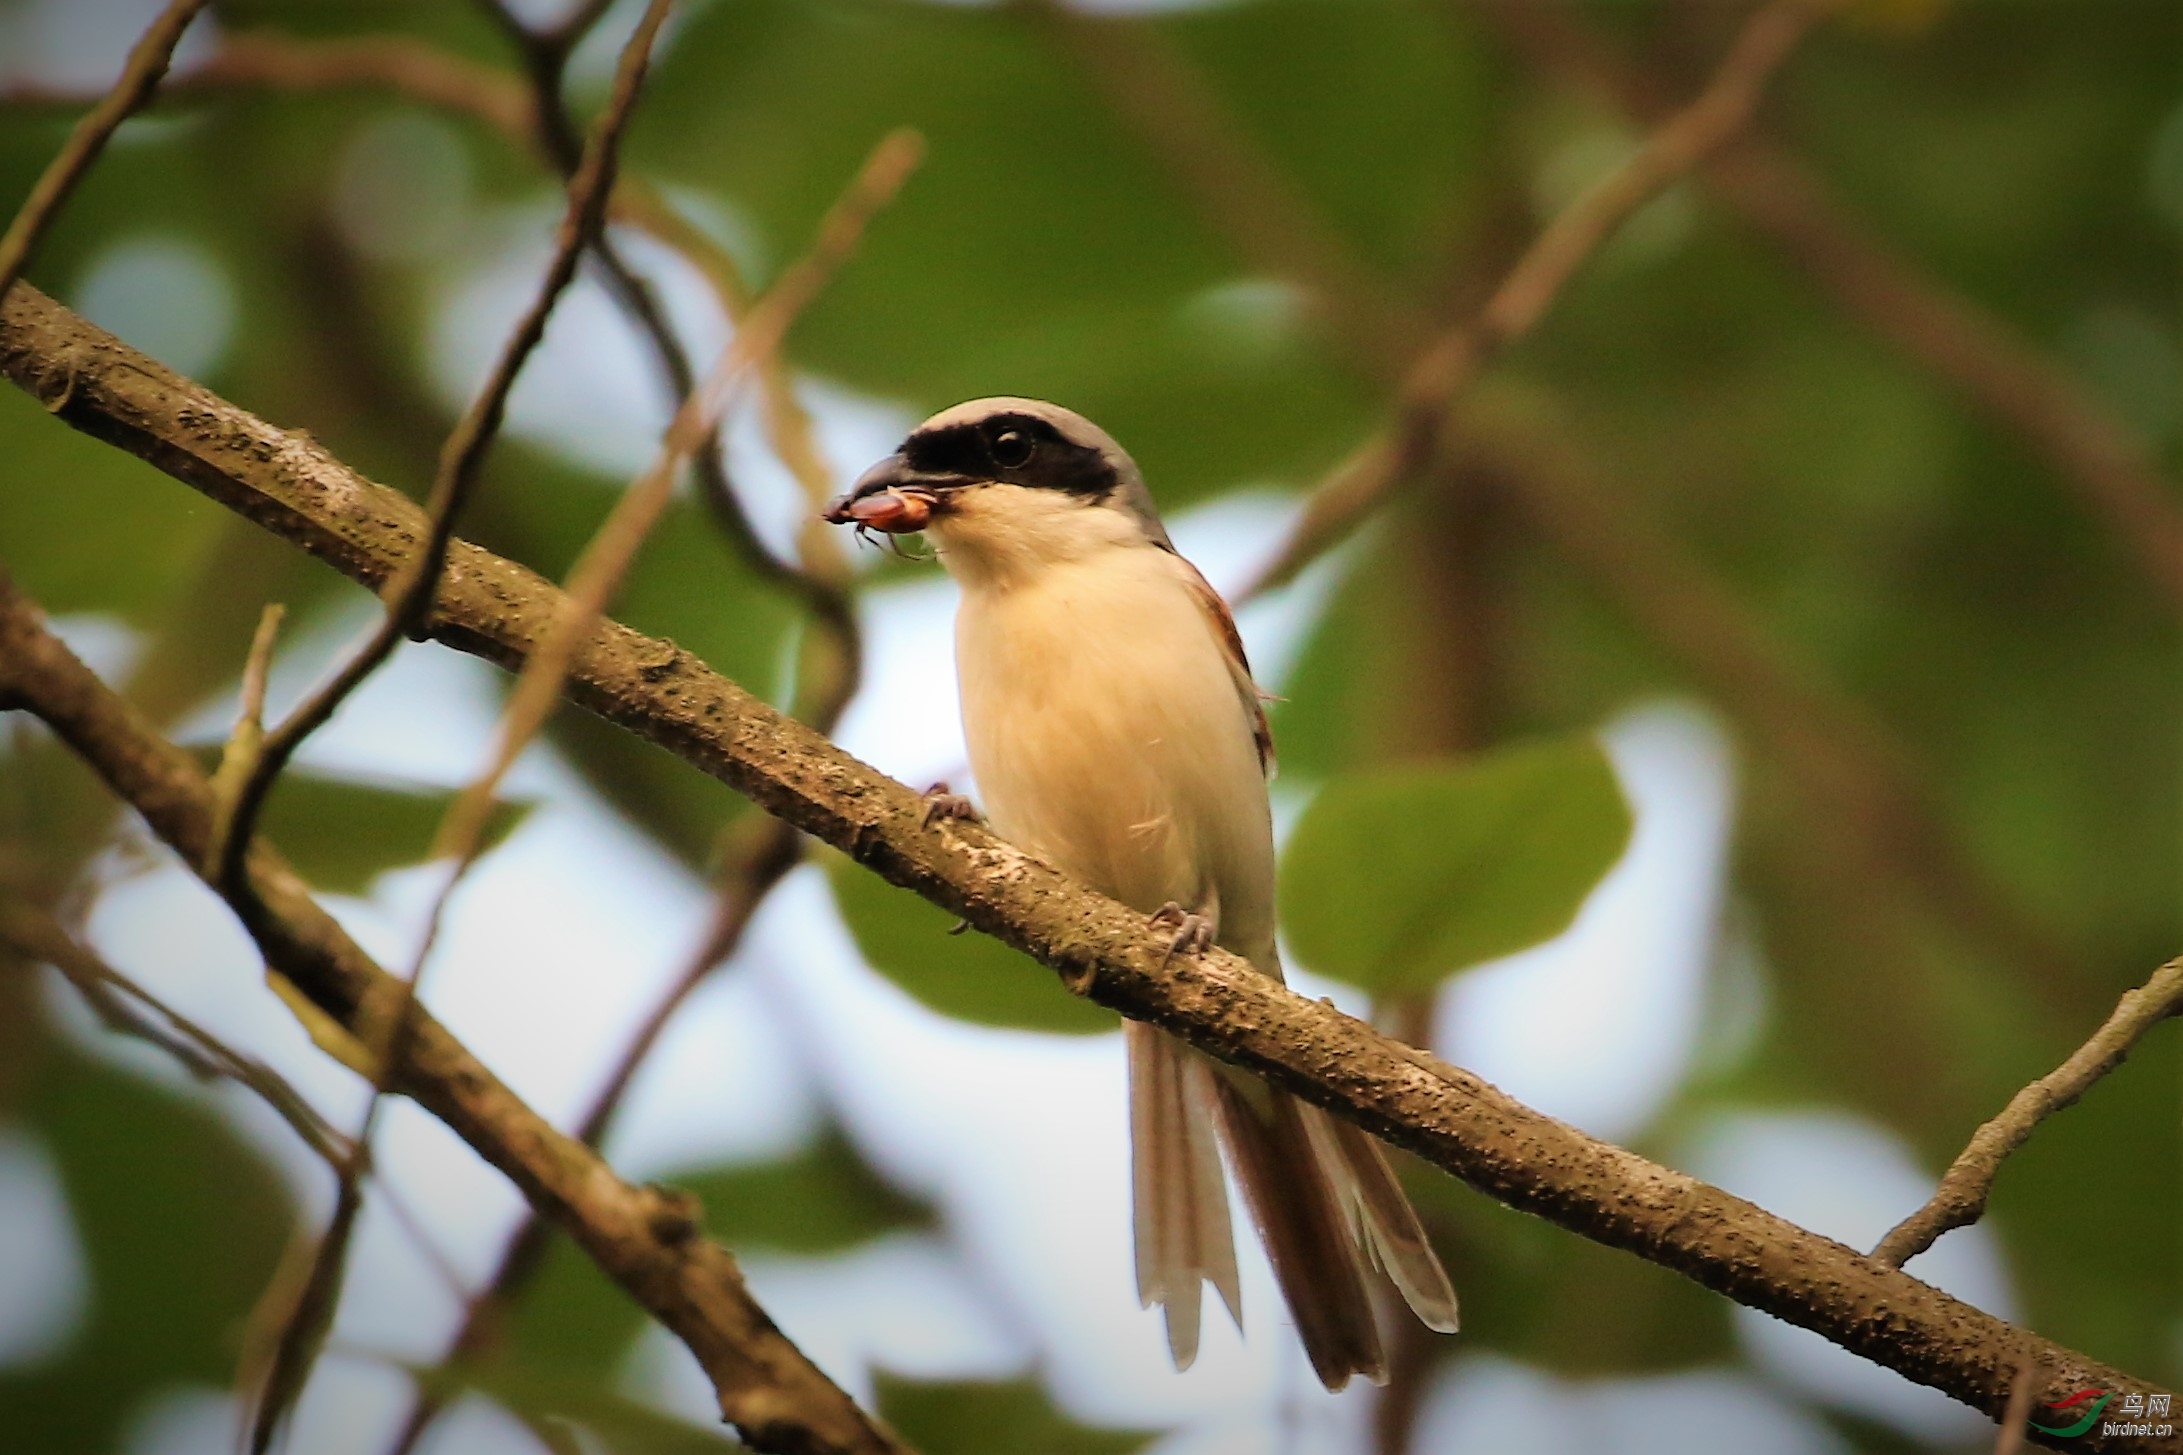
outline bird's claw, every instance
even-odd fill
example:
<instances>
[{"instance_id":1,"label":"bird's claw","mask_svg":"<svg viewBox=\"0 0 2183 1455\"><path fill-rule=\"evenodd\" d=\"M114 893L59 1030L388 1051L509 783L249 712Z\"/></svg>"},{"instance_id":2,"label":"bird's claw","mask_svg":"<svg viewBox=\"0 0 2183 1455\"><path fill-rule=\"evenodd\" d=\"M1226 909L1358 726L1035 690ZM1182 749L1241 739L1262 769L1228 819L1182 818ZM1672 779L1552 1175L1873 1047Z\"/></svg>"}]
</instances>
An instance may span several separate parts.
<instances>
[{"instance_id":1,"label":"bird's claw","mask_svg":"<svg viewBox=\"0 0 2183 1455\"><path fill-rule=\"evenodd\" d=\"M938 819L947 819L980 822L982 817L969 798L951 791L948 783L942 781L934 784L924 792L924 808L921 825L928 828Z\"/></svg>"},{"instance_id":2,"label":"bird's claw","mask_svg":"<svg viewBox=\"0 0 2183 1455\"><path fill-rule=\"evenodd\" d=\"M1211 946L1216 931L1212 917L1187 911L1178 903L1169 901L1150 917L1150 924L1157 927L1174 926L1175 932L1162 954L1161 965L1165 965L1178 953L1196 954Z\"/></svg>"}]
</instances>

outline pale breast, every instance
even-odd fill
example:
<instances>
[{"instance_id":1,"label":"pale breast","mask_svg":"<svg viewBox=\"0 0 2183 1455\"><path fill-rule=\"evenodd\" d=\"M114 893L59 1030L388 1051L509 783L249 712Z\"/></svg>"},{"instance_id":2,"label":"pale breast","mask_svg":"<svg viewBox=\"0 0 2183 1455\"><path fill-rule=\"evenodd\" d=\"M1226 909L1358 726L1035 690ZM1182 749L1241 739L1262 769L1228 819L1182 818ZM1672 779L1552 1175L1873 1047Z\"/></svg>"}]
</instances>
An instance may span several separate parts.
<instances>
[{"instance_id":1,"label":"pale breast","mask_svg":"<svg viewBox=\"0 0 2183 1455\"><path fill-rule=\"evenodd\" d=\"M1250 718L1212 626L1165 554L1148 551L1050 568L1031 584L1007 591L966 589L956 626L965 735L982 797L996 830L1126 903L1150 912L1169 900L1194 908L1219 900L1223 942L1254 956L1272 937L1272 849L1264 785Z\"/></svg>"}]
</instances>

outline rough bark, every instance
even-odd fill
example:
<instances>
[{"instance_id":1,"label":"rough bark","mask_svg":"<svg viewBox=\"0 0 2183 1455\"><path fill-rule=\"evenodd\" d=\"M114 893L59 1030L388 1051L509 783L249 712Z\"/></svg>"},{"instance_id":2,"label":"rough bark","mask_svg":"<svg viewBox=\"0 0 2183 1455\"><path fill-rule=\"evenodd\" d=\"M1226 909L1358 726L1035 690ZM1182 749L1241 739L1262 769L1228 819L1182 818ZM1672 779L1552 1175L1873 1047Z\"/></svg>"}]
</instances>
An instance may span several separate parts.
<instances>
[{"instance_id":1,"label":"rough bark","mask_svg":"<svg viewBox=\"0 0 2183 1455\"><path fill-rule=\"evenodd\" d=\"M1669 1268L1746 1305L1777 1316L1997 1417L2004 1412L2017 1369L2029 1361L2042 1371L2041 1397L2056 1400L2087 1386L2158 1392L2156 1387L2016 1327L1733 1196L1533 1111L1478 1078L1386 1037L1324 1003L1308 1001L1220 950L1163 963L1162 942L1137 915L966 823L923 824L922 799L728 681L676 646L606 621L579 653L566 695L728 783L773 813L1055 969L1069 988L1281 1084L1511 1205ZM72 426L126 449L375 589L421 539L423 515L406 497L357 475L306 437L281 431L162 367L25 286L0 311L0 371ZM433 638L514 669L553 620L559 591L526 568L457 541L427 631ZM454 1091L485 1072L441 1067L450 1123L467 1136L480 1125ZM2095 1432L2070 1443L2077 1451L2127 1448Z\"/></svg>"}]
</instances>

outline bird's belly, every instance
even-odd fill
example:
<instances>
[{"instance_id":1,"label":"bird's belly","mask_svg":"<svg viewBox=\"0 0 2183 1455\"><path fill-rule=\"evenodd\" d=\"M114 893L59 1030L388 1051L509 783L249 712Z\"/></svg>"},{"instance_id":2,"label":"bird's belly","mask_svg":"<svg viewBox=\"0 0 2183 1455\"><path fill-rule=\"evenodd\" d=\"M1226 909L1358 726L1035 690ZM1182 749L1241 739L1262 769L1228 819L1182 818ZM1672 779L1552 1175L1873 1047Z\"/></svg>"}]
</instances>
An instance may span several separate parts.
<instances>
[{"instance_id":1,"label":"bird's belly","mask_svg":"<svg viewBox=\"0 0 2183 1455\"><path fill-rule=\"evenodd\" d=\"M1106 581L1073 590L1065 577L1047 587L990 600L966 598L957 630L966 740L987 812L997 831L1115 898L1149 912L1170 901L1195 909L1228 897L1238 878L1271 878L1270 828L1250 724L1224 659L1193 603L1155 582L1135 590Z\"/></svg>"}]
</instances>

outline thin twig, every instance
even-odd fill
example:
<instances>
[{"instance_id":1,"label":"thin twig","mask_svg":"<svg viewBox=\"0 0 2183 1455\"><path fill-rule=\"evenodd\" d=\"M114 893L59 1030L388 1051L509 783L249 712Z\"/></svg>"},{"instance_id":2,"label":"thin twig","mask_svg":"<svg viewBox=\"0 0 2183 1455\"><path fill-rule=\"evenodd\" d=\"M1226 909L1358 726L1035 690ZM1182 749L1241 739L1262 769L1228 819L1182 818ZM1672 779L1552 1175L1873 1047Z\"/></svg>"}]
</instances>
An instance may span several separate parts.
<instances>
[{"instance_id":1,"label":"thin twig","mask_svg":"<svg viewBox=\"0 0 2183 1455\"><path fill-rule=\"evenodd\" d=\"M1706 183L1865 328L1947 384L2001 432L2013 436L2048 463L2060 481L2104 522L2119 551L2132 559L2154 589L2183 609L2183 510L2152 449L2093 391L1988 309L1924 268L1851 212L1823 181L1787 150L1759 135L1747 133L1701 164ZM1612 50L1560 0L1468 0L1502 37L1542 66L1585 84L1639 122L1650 122L1668 109L1649 68L1633 66Z\"/></svg>"},{"instance_id":2,"label":"thin twig","mask_svg":"<svg viewBox=\"0 0 2183 1455\"><path fill-rule=\"evenodd\" d=\"M1739 1199L1535 1112L1487 1084L1272 980L1217 946L1187 960L1169 955L1139 913L1086 889L971 823L929 827L921 795L865 766L671 645L604 622L569 677L573 699L664 747L886 877L1052 968L1088 998L1151 1024L1420 1156L1503 1202L1660 1265L1996 1415L2005 1408L2014 1367L2030 1354L2047 1370L2048 1389L2154 1385L2021 1329ZM689 1209L621 1183L589 1152L538 1123L420 1008L402 1085L579 1235L594 1258L693 1347L732 1417L848 1419L836 1390L763 1321L727 1258L694 1234ZM144 358L27 288L0 318L0 372L41 398L75 365L75 390L57 417L139 449L189 483L355 578L383 581L410 547L422 515L412 503ZM23 700L187 857L200 849L209 818L202 784L178 798L195 765L111 721L127 704L84 700L80 662L56 682L65 648L0 608L0 689ZM531 655L562 613L559 591L516 565L461 542L431 622L436 639L511 666ZM265 914L246 921L280 971L347 1020L395 987L298 888L286 893L268 851L254 857ZM766 1423L746 1441L767 1450L830 1448ZM2125 1444L2094 1431L2082 1449L2123 1452ZM883 1432L852 1448L888 1448Z\"/></svg>"},{"instance_id":3,"label":"thin twig","mask_svg":"<svg viewBox=\"0 0 2183 1455\"><path fill-rule=\"evenodd\" d=\"M576 5L560 24L547 30L533 30L501 0L474 1L514 42L528 75L530 129L523 137L565 181L579 164L575 122L564 90L567 64L573 48L605 12L590 0ZM654 291L622 254L609 234L602 233L593 251L612 298L651 343L674 404L679 405L696 385L695 367ZM790 571L767 551L748 522L730 483L718 429L693 457L702 495L717 523L741 556L770 576L780 577ZM632 184L618 182L613 206L617 216L623 211L622 196Z\"/></svg>"},{"instance_id":4,"label":"thin twig","mask_svg":"<svg viewBox=\"0 0 2183 1455\"><path fill-rule=\"evenodd\" d=\"M353 1144L288 1081L260 1059L230 1045L92 952L48 912L18 900L0 900L0 939L26 957L52 966L69 982L107 1029L157 1047L199 1080L228 1080L242 1087L272 1109L314 1155L338 1169L353 1152ZM380 1198L448 1291L459 1293L467 1284L411 1203L391 1185L381 1183Z\"/></svg>"},{"instance_id":5,"label":"thin twig","mask_svg":"<svg viewBox=\"0 0 2183 1455\"><path fill-rule=\"evenodd\" d=\"M255 772L262 758L264 738L263 715L274 645L286 609L281 603L270 603L263 607L241 678L239 710L214 777L215 788L226 808L215 825L210 863L215 869L224 862L225 846L234 826L233 810L242 784Z\"/></svg>"},{"instance_id":6,"label":"thin twig","mask_svg":"<svg viewBox=\"0 0 2183 1455\"><path fill-rule=\"evenodd\" d=\"M797 561L780 560L758 537L728 476L719 420L692 456L698 495L709 516L746 564L802 598L816 620L798 676L806 719L830 728L852 694L862 666L845 556L837 536L816 513L832 494L834 481L816 449L814 432L777 351L757 363L768 437L812 504L797 538ZM744 327L751 297L736 263L717 243L681 216L640 178L619 180L612 201L612 215L641 229L683 257L711 287L723 316L738 330ZM499 0L480 0L504 27L520 35L531 78L534 133L529 139L564 175L574 160L565 140L573 132L564 90L567 50L598 17L579 5L552 35L530 34ZM594 250L615 301L651 342L676 406L689 397L697 381L692 363L654 291L605 234Z\"/></svg>"},{"instance_id":7,"label":"thin twig","mask_svg":"<svg viewBox=\"0 0 2183 1455\"><path fill-rule=\"evenodd\" d=\"M655 38L673 0L653 0L621 53L612 98L593 131L569 188L569 200L548 274L531 306L507 342L489 380L444 447L428 506L429 529L422 547L383 593L389 605L376 632L323 689L294 713L265 743L228 809L213 879L231 900L248 896L248 850L259 805L296 747L387 659L398 642L422 622L436 596L457 513L472 488L520 369L544 334L547 319L603 220L613 181L618 141L633 111ZM276 1279L260 1308L279 1320L280 1331L265 1360L251 1430L252 1455L268 1449L306 1383L337 1306L348 1241L355 1225L373 1135L383 1104L383 1083L376 1078L352 1154L342 1165L333 1217L290 1301L287 1279ZM402 1063L418 985L445 900L445 890L433 910L414 968L384 1029L384 1045L367 1045L388 1068ZM481 814L461 863L466 866L485 830Z\"/></svg>"},{"instance_id":8,"label":"thin twig","mask_svg":"<svg viewBox=\"0 0 2183 1455\"><path fill-rule=\"evenodd\" d=\"M362 1173L369 1160L366 1142L359 1140L341 1166L334 1207L323 1230L314 1239L298 1232L247 1318L236 1378L237 1392L249 1417L246 1445L249 1455L265 1455L281 1437L309 1379L339 1308L349 1249L363 1208Z\"/></svg>"},{"instance_id":9,"label":"thin twig","mask_svg":"<svg viewBox=\"0 0 2183 1455\"><path fill-rule=\"evenodd\" d=\"M689 1347L715 1389L721 1410L752 1449L782 1455L907 1455L903 1442L858 1407L790 1342L750 1294L732 1257L701 1235L687 1199L622 1181L596 1154L562 1134L521 1101L421 1006L391 1079L512 1181L532 1205L547 1212L615 1282ZM160 736L141 713L98 680L46 627L39 611L0 571L0 698L29 710L96 771L189 866L202 865L214 807L209 781L191 755ZM271 967L306 994L325 1016L357 1033L384 1022L383 1006L401 995L401 982L367 957L272 847L261 842L250 853L254 894L232 906ZM405 539L412 547L425 518L406 497L359 479L357 484L404 521ZM109 346L135 369L161 369L114 339ZM260 463L286 470L295 456L276 453ZM25 284L14 307L44 296Z\"/></svg>"},{"instance_id":10,"label":"thin twig","mask_svg":"<svg viewBox=\"0 0 2183 1455\"><path fill-rule=\"evenodd\" d=\"M243 1086L271 1108L316 1156L334 1165L347 1157L350 1142L285 1079L259 1059L234 1049L89 950L51 915L17 900L0 901L0 938L27 957L50 965L69 981L108 1028L155 1045L200 1079L223 1078Z\"/></svg>"},{"instance_id":11,"label":"thin twig","mask_svg":"<svg viewBox=\"0 0 2183 1455\"><path fill-rule=\"evenodd\" d=\"M1930 1201L1890 1231L1872 1251L1872 1260L1896 1268L1926 1250L1944 1233L1976 1222L1983 1214L1993 1184L2005 1160L2028 1140L2041 1121L2078 1101L2097 1081L2120 1065L2139 1039L2158 1022L2183 1014L2183 957L2163 965L2144 985L2125 993L2106 1022L2056 1070L2022 1088L1998 1115L1980 1127L1950 1167Z\"/></svg>"},{"instance_id":12,"label":"thin twig","mask_svg":"<svg viewBox=\"0 0 2183 1455\"><path fill-rule=\"evenodd\" d=\"M823 219L812 251L785 272L776 286L753 308L704 381L680 407L650 468L624 492L571 571L561 616L520 676L510 698L491 763L450 807L439 832L439 851L463 865L475 855L498 784L557 701L575 653L596 626L626 570L669 499L680 470L711 433L747 371L775 353L792 322L814 298L853 249L872 218L892 198L921 159L924 145L915 132L898 131L881 140L847 191Z\"/></svg>"},{"instance_id":13,"label":"thin twig","mask_svg":"<svg viewBox=\"0 0 2183 1455\"><path fill-rule=\"evenodd\" d=\"M2040 1369L2035 1362L2027 1360L2018 1366L2005 1410L2000 1420L1993 1455L2017 1455L2022 1447L2034 1395L2041 1382Z\"/></svg>"},{"instance_id":14,"label":"thin twig","mask_svg":"<svg viewBox=\"0 0 2183 1455\"><path fill-rule=\"evenodd\" d=\"M580 1124L576 1137L587 1147L601 1147L628 1092L667 1027L693 993L736 948L759 905L801 857L801 837L785 821L755 813L740 819L727 837L718 873L714 915L699 946L629 1039ZM504 1317L542 1267L553 1225L531 1210L507 1241L491 1279L467 1302L463 1317L440 1362L445 1367L473 1360L492 1348ZM428 1387L419 1397L387 1455L410 1455L445 1405L445 1396Z\"/></svg>"},{"instance_id":15,"label":"thin twig","mask_svg":"<svg viewBox=\"0 0 2183 1455\"><path fill-rule=\"evenodd\" d=\"M0 300L4 300L56 215L122 123L148 101L164 75L185 29L210 0L172 0L133 45L119 79L98 105L75 126L62 149L42 175L0 239Z\"/></svg>"},{"instance_id":16,"label":"thin twig","mask_svg":"<svg viewBox=\"0 0 2183 1455\"><path fill-rule=\"evenodd\" d=\"M415 37L394 35L308 40L259 30L227 37L216 54L167 82L161 96L176 103L243 89L301 93L361 88L389 90L431 107L471 117L554 166L557 152L551 136L568 124L559 97L543 97L507 71L453 55ZM804 599L826 638L819 645L840 663L831 673L816 671L808 699L807 721L836 716L855 680L861 647L844 624L853 622L846 561L834 532L813 521L799 534L800 565L782 561L758 539L729 481L717 443L698 453L694 462L701 503L744 560L770 581ZM610 217L640 230L683 257L711 287L725 317L738 324L750 301L739 270L725 250L675 210L639 177L619 177L610 202ZM675 401L686 398L695 381L694 368L650 289L603 232L594 248L612 296L651 341ZM778 359L761 368L765 420L773 447L816 506L831 497L836 483L817 453L810 422ZM80 107L89 99L78 93L19 87L0 93L0 104Z\"/></svg>"},{"instance_id":17,"label":"thin twig","mask_svg":"<svg viewBox=\"0 0 2183 1455\"><path fill-rule=\"evenodd\" d=\"M1244 600L1285 583L1342 538L1388 494L1438 453L1452 406L1500 352L1532 329L1571 278L1636 211L1691 171L1749 124L1768 82L1811 28L1842 0L1773 0L1748 22L1698 97L1659 127L1622 166L1559 213L1508 273L1476 316L1443 334L1410 368L1399 393L1396 424L1358 449L1307 498L1302 515L1274 559L1239 594Z\"/></svg>"},{"instance_id":18,"label":"thin twig","mask_svg":"<svg viewBox=\"0 0 2183 1455\"><path fill-rule=\"evenodd\" d=\"M429 527L419 552L382 594L388 606L376 630L333 676L268 736L253 771L238 788L219 868L219 882L241 893L243 859L265 796L298 747L388 658L400 641L417 630L431 602L460 510L475 482L518 374L541 339L553 308L574 275L585 247L600 231L613 183L618 142L634 109L654 38L673 0L653 0L622 53L610 102L594 129L574 178L548 270L530 307L507 340L492 373L444 445L428 501Z\"/></svg>"},{"instance_id":19,"label":"thin twig","mask_svg":"<svg viewBox=\"0 0 2183 1455\"><path fill-rule=\"evenodd\" d=\"M478 855L488 814L501 780L557 703L577 649L595 627L668 500L684 465L716 439L720 419L744 375L776 354L790 325L846 260L874 216L891 200L923 157L923 142L914 132L898 131L883 139L821 224L814 246L751 311L702 384L681 403L652 465L623 495L572 568L562 611L512 689L491 761L447 810L438 832L435 855L452 861L430 908L409 985L420 980L452 896ZM764 874L726 880L713 935L651 1017L617 1069L595 1112L599 1135L667 1020L734 942L764 893L794 861L792 837L780 850L762 855ZM535 1257L528 1246L538 1233L519 1234L502 1265L511 1282L526 1276ZM498 1302L490 1288L467 1315L457 1345L491 1320ZM411 1446L437 1411L430 1400L420 1402L398 1438L397 1451Z\"/></svg>"},{"instance_id":20,"label":"thin twig","mask_svg":"<svg viewBox=\"0 0 2183 1455\"><path fill-rule=\"evenodd\" d=\"M534 29L501 0L477 0L477 6L508 35L524 58L531 77L531 89L539 104L536 111L538 138L555 168L565 176L574 171L579 155L578 131L561 97L568 62L575 49L604 16L613 0L578 0L562 20L549 27Z\"/></svg>"}]
</instances>

